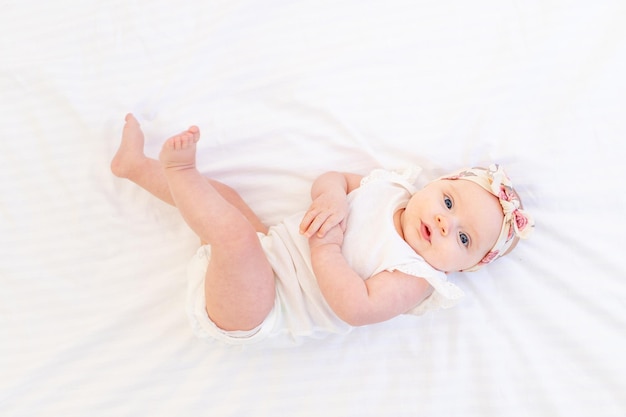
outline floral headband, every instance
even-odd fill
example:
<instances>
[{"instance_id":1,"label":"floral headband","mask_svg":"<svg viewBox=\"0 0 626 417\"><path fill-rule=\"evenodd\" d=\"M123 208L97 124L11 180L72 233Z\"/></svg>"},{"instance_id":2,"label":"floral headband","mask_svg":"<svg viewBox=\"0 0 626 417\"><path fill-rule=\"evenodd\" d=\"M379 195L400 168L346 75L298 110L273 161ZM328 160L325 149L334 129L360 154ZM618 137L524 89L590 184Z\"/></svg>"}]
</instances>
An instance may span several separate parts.
<instances>
[{"instance_id":1,"label":"floral headband","mask_svg":"<svg viewBox=\"0 0 626 417\"><path fill-rule=\"evenodd\" d=\"M463 271L475 271L504 255L514 242L516 237L523 239L527 239L534 227L534 221L528 213L520 208L521 204L509 178L501 167L493 163L488 169L482 168L466 169L440 179L453 180L462 179L474 182L498 198L503 210L504 218L500 234L493 248L474 266Z\"/></svg>"}]
</instances>

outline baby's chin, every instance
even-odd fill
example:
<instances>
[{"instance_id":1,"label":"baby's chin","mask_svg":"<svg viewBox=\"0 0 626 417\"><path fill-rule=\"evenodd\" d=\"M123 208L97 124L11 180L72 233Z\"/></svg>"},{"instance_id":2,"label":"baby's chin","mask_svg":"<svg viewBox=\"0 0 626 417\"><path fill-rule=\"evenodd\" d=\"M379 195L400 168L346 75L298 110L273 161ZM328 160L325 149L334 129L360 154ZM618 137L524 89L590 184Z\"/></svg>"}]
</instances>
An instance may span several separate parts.
<instances>
[{"instance_id":1,"label":"baby's chin","mask_svg":"<svg viewBox=\"0 0 626 417\"><path fill-rule=\"evenodd\" d=\"M422 255L418 253L424 260L427 263L433 268L439 271L446 273L450 272L446 267L445 269L445 265L441 265L437 262L435 262L427 256Z\"/></svg>"},{"instance_id":2,"label":"baby's chin","mask_svg":"<svg viewBox=\"0 0 626 417\"><path fill-rule=\"evenodd\" d=\"M472 267L476 264L466 265L455 265L451 263L447 262L443 262L439 260L433 259L430 257L422 255L418 253L430 266L437 270L447 274L454 272L459 272Z\"/></svg>"}]
</instances>

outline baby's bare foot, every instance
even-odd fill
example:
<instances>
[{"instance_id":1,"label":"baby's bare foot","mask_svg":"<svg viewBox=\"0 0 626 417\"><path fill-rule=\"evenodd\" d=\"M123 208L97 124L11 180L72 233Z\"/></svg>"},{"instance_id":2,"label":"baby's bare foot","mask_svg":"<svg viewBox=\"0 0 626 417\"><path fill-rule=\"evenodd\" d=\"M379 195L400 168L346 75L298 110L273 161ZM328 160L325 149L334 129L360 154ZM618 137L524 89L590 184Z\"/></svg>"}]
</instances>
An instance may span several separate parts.
<instances>
[{"instance_id":1,"label":"baby's bare foot","mask_svg":"<svg viewBox=\"0 0 626 417\"><path fill-rule=\"evenodd\" d=\"M190 168L195 168L195 164L196 144L200 137L199 127L191 126L188 130L183 132L168 139L163 146L159 158L164 168L178 170Z\"/></svg>"},{"instance_id":2,"label":"baby's bare foot","mask_svg":"<svg viewBox=\"0 0 626 417\"><path fill-rule=\"evenodd\" d=\"M131 113L126 115L126 123L123 129L122 137L120 145L114 157L111 162L111 170L114 175L123 178L127 178L131 176L133 171L145 161L146 157L144 153L144 136L138 121Z\"/></svg>"}]
</instances>

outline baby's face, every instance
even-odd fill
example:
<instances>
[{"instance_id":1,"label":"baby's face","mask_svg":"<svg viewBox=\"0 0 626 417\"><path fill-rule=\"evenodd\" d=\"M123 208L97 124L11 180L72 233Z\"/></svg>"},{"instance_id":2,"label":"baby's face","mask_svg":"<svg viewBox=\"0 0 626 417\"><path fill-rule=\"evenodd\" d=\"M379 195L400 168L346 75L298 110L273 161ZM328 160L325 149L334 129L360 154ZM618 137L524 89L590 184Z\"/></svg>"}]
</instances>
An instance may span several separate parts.
<instances>
[{"instance_id":1,"label":"baby's face","mask_svg":"<svg viewBox=\"0 0 626 417\"><path fill-rule=\"evenodd\" d=\"M401 217L401 231L406 242L434 268L446 272L458 271L469 268L478 263L493 246L499 236L504 216L498 199L475 183L465 180L435 180L413 195Z\"/></svg>"}]
</instances>

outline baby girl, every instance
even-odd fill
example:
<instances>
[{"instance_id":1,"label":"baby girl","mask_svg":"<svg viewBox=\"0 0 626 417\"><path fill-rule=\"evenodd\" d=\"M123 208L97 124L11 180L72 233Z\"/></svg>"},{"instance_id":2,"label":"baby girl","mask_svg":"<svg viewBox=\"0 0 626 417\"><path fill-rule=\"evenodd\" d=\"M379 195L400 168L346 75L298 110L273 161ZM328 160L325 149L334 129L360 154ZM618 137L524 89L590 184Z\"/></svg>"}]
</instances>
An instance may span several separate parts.
<instances>
[{"instance_id":1,"label":"baby girl","mask_svg":"<svg viewBox=\"0 0 626 417\"><path fill-rule=\"evenodd\" d=\"M451 306L463 295L460 289L446 280L446 272L475 270L508 253L520 238L526 238L533 227L533 220L522 208L520 200L509 179L500 166L467 169L435 180L418 190L414 185L415 177L413 171L395 172L378 169L365 176L350 173L328 172L316 179L311 188L312 203L306 212L295 214L268 228L234 190L221 183L203 176L196 168L196 145L201 135L196 125L168 139L163 146L158 161L145 156L143 134L137 120L130 113L126 118L121 144L111 164L114 175L130 180L164 201L176 206L187 223L203 243L189 264L188 314L197 336L216 338L227 343L244 344L281 334L292 338L346 332L353 327L384 321L402 314L420 314L427 310Z\"/></svg>"}]
</instances>

